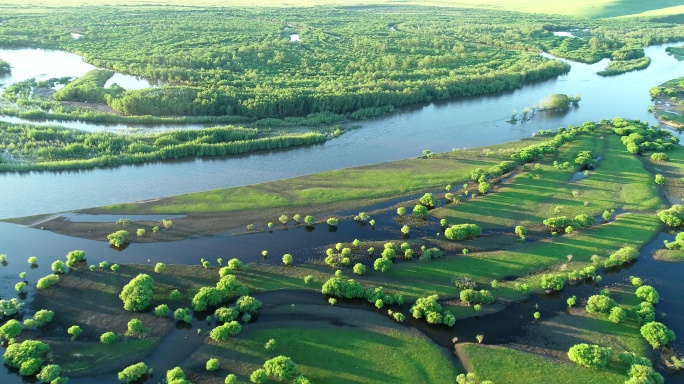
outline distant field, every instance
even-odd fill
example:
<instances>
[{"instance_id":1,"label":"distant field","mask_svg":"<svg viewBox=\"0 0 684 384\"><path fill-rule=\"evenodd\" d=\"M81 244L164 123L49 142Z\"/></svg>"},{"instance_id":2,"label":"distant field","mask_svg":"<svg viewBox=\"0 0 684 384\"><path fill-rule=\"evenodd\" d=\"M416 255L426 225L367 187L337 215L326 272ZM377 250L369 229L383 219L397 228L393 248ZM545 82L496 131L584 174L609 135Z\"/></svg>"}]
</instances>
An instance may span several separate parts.
<instances>
[{"instance_id":1,"label":"distant field","mask_svg":"<svg viewBox=\"0 0 684 384\"><path fill-rule=\"evenodd\" d=\"M142 6L152 5L193 6L241 6L301 7L321 5L342 5L346 6L374 4L405 4L452 7L466 7L485 8L535 13L559 14L595 18L601 18L625 16L661 17L684 14L684 7L679 0L658 0L652 1L630 0L578 0L571 2L545 2L538 0L470 0L453 1L449 0L429 0L425 1L401 0L239 0L198 0L190 3L184 0L63 0L59 1L45 0L32 1L28 4L21 0L5 0L0 3L0 7L17 5L23 8L48 6L119 5Z\"/></svg>"}]
</instances>

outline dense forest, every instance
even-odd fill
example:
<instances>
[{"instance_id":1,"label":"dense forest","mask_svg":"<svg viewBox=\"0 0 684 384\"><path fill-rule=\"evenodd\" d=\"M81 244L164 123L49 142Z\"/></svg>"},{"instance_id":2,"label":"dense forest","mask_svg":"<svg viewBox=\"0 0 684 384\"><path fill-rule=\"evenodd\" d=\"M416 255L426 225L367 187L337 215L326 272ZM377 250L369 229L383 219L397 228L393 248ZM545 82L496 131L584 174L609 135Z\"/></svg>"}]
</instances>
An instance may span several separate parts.
<instances>
[{"instance_id":1,"label":"dense forest","mask_svg":"<svg viewBox=\"0 0 684 384\"><path fill-rule=\"evenodd\" d=\"M633 21L589 20L473 9L441 9L437 12L430 8L371 6L367 7L324 7L289 9L258 9L132 8L92 7L87 10L59 9L37 16L29 13L4 15L0 27L0 47L39 47L61 49L77 53L96 66L164 82L164 87L138 90L92 88L90 93L63 91L57 96L62 100L105 102L118 112L127 115L183 116L240 116L255 119L301 116L321 112L362 117L375 115L401 105L509 90L566 73L569 69L568 64L538 56L541 50L573 60L595 62L603 58L628 57L634 52L643 56L642 46L684 39L684 26ZM553 31L578 31L572 36L555 36ZM72 32L84 35L78 39L70 37ZM90 78L89 85L99 83Z\"/></svg>"},{"instance_id":2,"label":"dense forest","mask_svg":"<svg viewBox=\"0 0 684 384\"><path fill-rule=\"evenodd\" d=\"M208 128L200 130L176 130L147 134L118 134L106 131L93 133L56 126L40 126L0 123L0 171L53 170L110 166L195 156L224 156L262 150L283 148L320 143L328 139L329 135L315 132L292 134L266 134L255 128L244 128L231 126ZM341 134L338 128L332 135Z\"/></svg>"}]
</instances>

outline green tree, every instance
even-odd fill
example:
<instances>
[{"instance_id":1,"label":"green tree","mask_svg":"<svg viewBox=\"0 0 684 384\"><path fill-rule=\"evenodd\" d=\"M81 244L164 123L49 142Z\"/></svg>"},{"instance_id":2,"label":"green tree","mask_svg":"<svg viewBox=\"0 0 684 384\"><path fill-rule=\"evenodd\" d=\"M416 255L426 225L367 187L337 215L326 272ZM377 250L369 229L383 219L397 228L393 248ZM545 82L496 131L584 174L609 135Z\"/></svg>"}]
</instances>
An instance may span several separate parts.
<instances>
[{"instance_id":1,"label":"green tree","mask_svg":"<svg viewBox=\"0 0 684 384\"><path fill-rule=\"evenodd\" d=\"M128 241L129 236L129 232L124 230L120 230L115 232L108 235L107 238L108 239L110 244L116 247L120 247L127 243Z\"/></svg>"},{"instance_id":2,"label":"green tree","mask_svg":"<svg viewBox=\"0 0 684 384\"><path fill-rule=\"evenodd\" d=\"M606 314L610 312L612 308L618 304L613 299L607 296L603 295L594 295L589 298L587 302L586 307L587 312L592 313L602 313Z\"/></svg>"},{"instance_id":3,"label":"green tree","mask_svg":"<svg viewBox=\"0 0 684 384\"><path fill-rule=\"evenodd\" d=\"M115 340L116 342L117 337L115 333L110 331L111 332L107 332L103 333L100 337L100 340L102 344L112 344Z\"/></svg>"},{"instance_id":4,"label":"green tree","mask_svg":"<svg viewBox=\"0 0 684 384\"><path fill-rule=\"evenodd\" d=\"M559 291L563 289L566 280L565 276L558 274L543 274L541 280L540 285L543 289L551 291Z\"/></svg>"},{"instance_id":5,"label":"green tree","mask_svg":"<svg viewBox=\"0 0 684 384\"><path fill-rule=\"evenodd\" d=\"M67 331L68 334L71 335L71 340L76 340L81 333L83 332L80 326L76 325L69 327Z\"/></svg>"},{"instance_id":6,"label":"green tree","mask_svg":"<svg viewBox=\"0 0 684 384\"><path fill-rule=\"evenodd\" d=\"M20 335L23 329L22 324L18 321L14 319L10 319L4 324L0 328L0 335L3 339L8 340L12 339Z\"/></svg>"},{"instance_id":7,"label":"green tree","mask_svg":"<svg viewBox=\"0 0 684 384\"><path fill-rule=\"evenodd\" d=\"M148 372L148 367L142 362L140 362L129 366L120 371L117 376L119 381L125 383L129 383L138 379L144 375Z\"/></svg>"},{"instance_id":8,"label":"green tree","mask_svg":"<svg viewBox=\"0 0 684 384\"><path fill-rule=\"evenodd\" d=\"M305 224L308 226L313 226L315 223L315 218L312 216L311 215L307 215L304 220Z\"/></svg>"},{"instance_id":9,"label":"green tree","mask_svg":"<svg viewBox=\"0 0 684 384\"><path fill-rule=\"evenodd\" d=\"M268 375L264 369L260 368L256 370L250 375L250 381L255 384L261 384L265 383L268 379Z\"/></svg>"},{"instance_id":10,"label":"green tree","mask_svg":"<svg viewBox=\"0 0 684 384\"><path fill-rule=\"evenodd\" d=\"M51 266L52 271L56 273L65 273L65 264L61 260L57 260L53 262Z\"/></svg>"},{"instance_id":11,"label":"green tree","mask_svg":"<svg viewBox=\"0 0 684 384\"><path fill-rule=\"evenodd\" d=\"M158 263L156 263L154 270L157 273L166 273L167 268L165 264L160 262Z\"/></svg>"},{"instance_id":12,"label":"green tree","mask_svg":"<svg viewBox=\"0 0 684 384\"><path fill-rule=\"evenodd\" d=\"M49 345L40 341L30 340L26 340L22 342L10 344L6 349L3 355L3 359L5 364L11 367L18 369L21 376L31 376L39 372L44 362L47 355L50 351Z\"/></svg>"},{"instance_id":13,"label":"green tree","mask_svg":"<svg viewBox=\"0 0 684 384\"><path fill-rule=\"evenodd\" d=\"M606 347L601 347L597 345L590 345L585 343L581 343L573 346L569 349L568 354L569 359L579 365L589 368L604 368L611 360L613 356L613 352L612 348Z\"/></svg>"},{"instance_id":14,"label":"green tree","mask_svg":"<svg viewBox=\"0 0 684 384\"><path fill-rule=\"evenodd\" d=\"M214 371L219 369L220 368L220 364L219 359L215 358L210 358L206 363L206 370L209 371Z\"/></svg>"},{"instance_id":15,"label":"green tree","mask_svg":"<svg viewBox=\"0 0 684 384\"><path fill-rule=\"evenodd\" d=\"M666 180L664 176L661 174L656 174L655 176L655 180L656 184L661 185L662 185L666 184Z\"/></svg>"},{"instance_id":16,"label":"green tree","mask_svg":"<svg viewBox=\"0 0 684 384\"><path fill-rule=\"evenodd\" d=\"M377 259L376 259L374 263L374 269L384 273L385 272L387 271L392 267L393 263L390 259L382 257Z\"/></svg>"},{"instance_id":17,"label":"green tree","mask_svg":"<svg viewBox=\"0 0 684 384\"><path fill-rule=\"evenodd\" d=\"M289 381L295 375L296 371L296 364L288 357L281 355L266 361L263 366L267 376L279 382L285 381Z\"/></svg>"},{"instance_id":18,"label":"green tree","mask_svg":"<svg viewBox=\"0 0 684 384\"><path fill-rule=\"evenodd\" d=\"M36 377L39 380L44 383L51 383L60 377L62 370L60 365L51 364L43 367Z\"/></svg>"},{"instance_id":19,"label":"green tree","mask_svg":"<svg viewBox=\"0 0 684 384\"><path fill-rule=\"evenodd\" d=\"M361 275L364 275L366 272L366 267L364 264L358 263L354 265L353 269L353 273Z\"/></svg>"},{"instance_id":20,"label":"green tree","mask_svg":"<svg viewBox=\"0 0 684 384\"><path fill-rule=\"evenodd\" d=\"M132 319L128 322L127 326L127 330L126 335L131 336L141 335L144 331L144 327L142 322L138 319Z\"/></svg>"},{"instance_id":21,"label":"green tree","mask_svg":"<svg viewBox=\"0 0 684 384\"><path fill-rule=\"evenodd\" d=\"M236 306L237 310L241 313L252 313L257 311L261 307L262 303L258 300L250 296L241 296L236 302Z\"/></svg>"},{"instance_id":22,"label":"green tree","mask_svg":"<svg viewBox=\"0 0 684 384\"><path fill-rule=\"evenodd\" d=\"M269 341L264 346L266 350L271 351L275 350L276 346L276 343L275 339L269 339Z\"/></svg>"},{"instance_id":23,"label":"green tree","mask_svg":"<svg viewBox=\"0 0 684 384\"><path fill-rule=\"evenodd\" d=\"M641 327L640 332L644 339L651 344L654 349L658 348L661 346L666 345L675 340L675 336L674 332L670 330L663 324L655 321L652 321L645 324Z\"/></svg>"},{"instance_id":24,"label":"green tree","mask_svg":"<svg viewBox=\"0 0 684 384\"><path fill-rule=\"evenodd\" d=\"M609 319L610 320L615 323L622 323L626 321L627 317L627 312L619 306L615 306L610 310Z\"/></svg>"},{"instance_id":25,"label":"green tree","mask_svg":"<svg viewBox=\"0 0 684 384\"><path fill-rule=\"evenodd\" d=\"M419 200L421 204L427 207L434 207L435 205L435 199L433 194L431 193L425 193Z\"/></svg>"},{"instance_id":26,"label":"green tree","mask_svg":"<svg viewBox=\"0 0 684 384\"><path fill-rule=\"evenodd\" d=\"M480 193L481 194L487 194L490 190L491 192L491 186L488 182L484 181L478 184L478 190Z\"/></svg>"},{"instance_id":27,"label":"green tree","mask_svg":"<svg viewBox=\"0 0 684 384\"><path fill-rule=\"evenodd\" d=\"M427 216L428 212L428 210L425 206L421 205L416 205L413 210L413 214L414 216L423 217Z\"/></svg>"},{"instance_id":28,"label":"green tree","mask_svg":"<svg viewBox=\"0 0 684 384\"><path fill-rule=\"evenodd\" d=\"M139 274L123 287L122 291L118 297L123 301L125 310L134 311L141 311L146 309L150 305L154 292L154 281L148 274Z\"/></svg>"},{"instance_id":29,"label":"green tree","mask_svg":"<svg viewBox=\"0 0 684 384\"><path fill-rule=\"evenodd\" d=\"M293 256L290 254L285 254L282 259L284 265L288 266L292 264L293 262Z\"/></svg>"},{"instance_id":30,"label":"green tree","mask_svg":"<svg viewBox=\"0 0 684 384\"><path fill-rule=\"evenodd\" d=\"M215 327L210 333L211 338L216 341L223 341L228 340L229 336L234 336L240 333L242 328L240 324L236 321L231 321L219 326Z\"/></svg>"},{"instance_id":31,"label":"green tree","mask_svg":"<svg viewBox=\"0 0 684 384\"><path fill-rule=\"evenodd\" d=\"M659 295L657 291L651 286L647 285L643 285L638 287L636 291L636 296L643 301L648 302L652 304L658 304L659 300Z\"/></svg>"},{"instance_id":32,"label":"green tree","mask_svg":"<svg viewBox=\"0 0 684 384\"><path fill-rule=\"evenodd\" d=\"M406 208L404 207L398 207L397 210L397 214L401 217L403 217L406 213Z\"/></svg>"}]
</instances>

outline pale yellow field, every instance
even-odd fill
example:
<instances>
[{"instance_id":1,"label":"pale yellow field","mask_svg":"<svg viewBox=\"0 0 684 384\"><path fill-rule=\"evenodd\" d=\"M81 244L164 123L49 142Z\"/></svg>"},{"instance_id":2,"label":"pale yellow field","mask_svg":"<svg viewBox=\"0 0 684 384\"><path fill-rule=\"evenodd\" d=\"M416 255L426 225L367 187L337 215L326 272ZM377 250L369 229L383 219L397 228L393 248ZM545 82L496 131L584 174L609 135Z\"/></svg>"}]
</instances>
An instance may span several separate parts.
<instances>
[{"instance_id":1,"label":"pale yellow field","mask_svg":"<svg viewBox=\"0 0 684 384\"><path fill-rule=\"evenodd\" d=\"M28 2L20 0L0 0L0 7L24 8L23 9L47 7L101 5L152 6L156 5L167 6L222 7L245 7L250 6L269 7L305 7L323 5L340 5L344 6L377 4L392 5L406 4L417 5L451 7L485 8L534 13L558 14L597 18L628 16L655 17L684 14L684 7L679 0L574 0L570 2L531 0L352 0L193 0L96 0L36 0Z\"/></svg>"}]
</instances>

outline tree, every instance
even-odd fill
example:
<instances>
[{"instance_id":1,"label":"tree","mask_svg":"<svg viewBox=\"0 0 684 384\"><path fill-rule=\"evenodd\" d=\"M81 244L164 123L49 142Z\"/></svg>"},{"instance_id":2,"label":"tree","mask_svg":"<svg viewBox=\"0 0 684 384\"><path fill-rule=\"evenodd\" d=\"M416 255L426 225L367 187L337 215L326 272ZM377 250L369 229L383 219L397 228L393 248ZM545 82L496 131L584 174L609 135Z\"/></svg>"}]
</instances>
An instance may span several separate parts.
<instances>
[{"instance_id":1,"label":"tree","mask_svg":"<svg viewBox=\"0 0 684 384\"><path fill-rule=\"evenodd\" d=\"M275 339L269 339L269 341L264 345L265 349L269 351L273 351L274 350L276 346L276 342Z\"/></svg>"},{"instance_id":2,"label":"tree","mask_svg":"<svg viewBox=\"0 0 684 384\"><path fill-rule=\"evenodd\" d=\"M210 332L210 336L213 340L218 341L223 341L227 340L231 336L235 336L241 332L241 326L238 322L233 320L222 325L216 327Z\"/></svg>"},{"instance_id":3,"label":"tree","mask_svg":"<svg viewBox=\"0 0 684 384\"><path fill-rule=\"evenodd\" d=\"M189 308L178 308L174 311L173 316L174 314L174 319L185 322L186 323L190 323L192 319L192 317L191 312Z\"/></svg>"},{"instance_id":4,"label":"tree","mask_svg":"<svg viewBox=\"0 0 684 384\"><path fill-rule=\"evenodd\" d=\"M572 307L576 305L576 295L575 297L574 295L569 298L568 298L566 302L567 302L568 307Z\"/></svg>"},{"instance_id":5,"label":"tree","mask_svg":"<svg viewBox=\"0 0 684 384\"><path fill-rule=\"evenodd\" d=\"M284 264L284 265L288 266L292 264L293 262L293 256L290 254L284 254L282 260Z\"/></svg>"},{"instance_id":6,"label":"tree","mask_svg":"<svg viewBox=\"0 0 684 384\"><path fill-rule=\"evenodd\" d=\"M44 383L51 383L60 377L62 369L60 365L51 364L43 367L39 373L36 377L39 380Z\"/></svg>"},{"instance_id":7,"label":"tree","mask_svg":"<svg viewBox=\"0 0 684 384\"><path fill-rule=\"evenodd\" d=\"M458 225L453 225L445 230L445 237L450 240L460 241L480 236L482 232L482 230L478 225L474 224L460 224Z\"/></svg>"},{"instance_id":8,"label":"tree","mask_svg":"<svg viewBox=\"0 0 684 384\"><path fill-rule=\"evenodd\" d=\"M676 338L674 332L670 330L663 324L659 322L652 321L647 323L641 327L640 332L644 339L651 344L654 349L658 348L663 345L667 345Z\"/></svg>"},{"instance_id":9,"label":"tree","mask_svg":"<svg viewBox=\"0 0 684 384\"><path fill-rule=\"evenodd\" d=\"M406 208L404 207L398 207L397 210L397 214L401 217L403 217L406 213Z\"/></svg>"},{"instance_id":10,"label":"tree","mask_svg":"<svg viewBox=\"0 0 684 384\"><path fill-rule=\"evenodd\" d=\"M117 337L115 333L110 331L111 332L107 332L103 333L100 337L100 340L102 344L111 344L115 341Z\"/></svg>"},{"instance_id":11,"label":"tree","mask_svg":"<svg viewBox=\"0 0 684 384\"><path fill-rule=\"evenodd\" d=\"M618 306L615 306L610 310L609 319L610 320L615 323L621 323L625 322L627 318L627 314L625 310Z\"/></svg>"},{"instance_id":12,"label":"tree","mask_svg":"<svg viewBox=\"0 0 684 384\"><path fill-rule=\"evenodd\" d=\"M175 289L171 291L169 295L169 300L174 301L176 301L180 299L181 298L181 294L179 290Z\"/></svg>"},{"instance_id":13,"label":"tree","mask_svg":"<svg viewBox=\"0 0 684 384\"><path fill-rule=\"evenodd\" d=\"M628 371L629 379L624 384L664 384L664 379L662 375L654 370L649 361L649 365L635 364L631 365L629 372Z\"/></svg>"},{"instance_id":14,"label":"tree","mask_svg":"<svg viewBox=\"0 0 684 384\"><path fill-rule=\"evenodd\" d=\"M141 335L144 331L144 327L142 322L138 319L132 319L128 322L127 326L127 330L126 335L131 336L137 335Z\"/></svg>"},{"instance_id":15,"label":"tree","mask_svg":"<svg viewBox=\"0 0 684 384\"><path fill-rule=\"evenodd\" d=\"M36 288L40 289L44 289L49 287L53 285L59 281L59 275L49 275L39 279L38 280L36 284Z\"/></svg>"},{"instance_id":16,"label":"tree","mask_svg":"<svg viewBox=\"0 0 684 384\"><path fill-rule=\"evenodd\" d=\"M666 184L666 180L664 176L661 174L656 174L655 176L655 180L656 184L661 185L662 185Z\"/></svg>"},{"instance_id":17,"label":"tree","mask_svg":"<svg viewBox=\"0 0 684 384\"><path fill-rule=\"evenodd\" d=\"M433 194L431 193L425 193L419 200L421 204L427 207L434 207L435 205L435 199Z\"/></svg>"},{"instance_id":18,"label":"tree","mask_svg":"<svg viewBox=\"0 0 684 384\"><path fill-rule=\"evenodd\" d=\"M250 375L250 381L255 384L261 384L265 383L268 379L268 375L264 369L260 368L256 370Z\"/></svg>"},{"instance_id":19,"label":"tree","mask_svg":"<svg viewBox=\"0 0 684 384\"><path fill-rule=\"evenodd\" d=\"M610 268L620 266L630 262L638 257L639 253L637 249L633 247L623 247L609 256L608 260L605 261L604 265L606 268Z\"/></svg>"},{"instance_id":20,"label":"tree","mask_svg":"<svg viewBox=\"0 0 684 384\"><path fill-rule=\"evenodd\" d=\"M142 362L137 363L127 367L123 370L119 372L117 376L119 381L125 383L129 383L138 379L147 373L148 367Z\"/></svg>"},{"instance_id":21,"label":"tree","mask_svg":"<svg viewBox=\"0 0 684 384\"><path fill-rule=\"evenodd\" d=\"M238 310L234 307L223 307L216 309L214 315L218 321L224 322L228 322L236 319L239 314Z\"/></svg>"},{"instance_id":22,"label":"tree","mask_svg":"<svg viewBox=\"0 0 684 384\"><path fill-rule=\"evenodd\" d=\"M237 379L236 375L232 374L228 374L225 379L224 383L227 384L237 384Z\"/></svg>"},{"instance_id":23,"label":"tree","mask_svg":"<svg viewBox=\"0 0 684 384\"><path fill-rule=\"evenodd\" d=\"M155 264L154 272L159 273L165 273L167 269L166 265L163 263L160 262Z\"/></svg>"},{"instance_id":24,"label":"tree","mask_svg":"<svg viewBox=\"0 0 684 384\"><path fill-rule=\"evenodd\" d=\"M486 194L491 190L491 186L488 182L484 181L478 184L478 190L480 193L481 194Z\"/></svg>"},{"instance_id":25,"label":"tree","mask_svg":"<svg viewBox=\"0 0 684 384\"><path fill-rule=\"evenodd\" d=\"M65 273L65 264L61 260L57 260L53 262L51 266L52 271L56 273Z\"/></svg>"},{"instance_id":26,"label":"tree","mask_svg":"<svg viewBox=\"0 0 684 384\"><path fill-rule=\"evenodd\" d=\"M354 265L353 269L353 273L361 275L364 275L366 272L366 267L364 264L358 263Z\"/></svg>"},{"instance_id":27,"label":"tree","mask_svg":"<svg viewBox=\"0 0 684 384\"><path fill-rule=\"evenodd\" d=\"M263 366L266 373L269 377L274 379L279 382L286 381L290 380L296 373L296 364L288 357L281 355L266 361Z\"/></svg>"},{"instance_id":28,"label":"tree","mask_svg":"<svg viewBox=\"0 0 684 384\"><path fill-rule=\"evenodd\" d=\"M14 338L21 334L23 328L21 323L14 319L10 319L4 324L0 328L0 337L4 338L5 340L9 340Z\"/></svg>"},{"instance_id":29,"label":"tree","mask_svg":"<svg viewBox=\"0 0 684 384\"><path fill-rule=\"evenodd\" d=\"M119 296L119 298L124 302L124 309L131 311L141 311L145 309L150 305L154 292L154 281L148 274L139 274L123 287L123 289Z\"/></svg>"},{"instance_id":30,"label":"tree","mask_svg":"<svg viewBox=\"0 0 684 384\"><path fill-rule=\"evenodd\" d=\"M523 238L527 235L527 228L523 226L516 226L515 229L515 233L518 237Z\"/></svg>"},{"instance_id":31,"label":"tree","mask_svg":"<svg viewBox=\"0 0 684 384\"><path fill-rule=\"evenodd\" d=\"M565 276L558 274L544 274L541 279L540 286L548 291L559 291L564 288L565 280Z\"/></svg>"},{"instance_id":32,"label":"tree","mask_svg":"<svg viewBox=\"0 0 684 384\"><path fill-rule=\"evenodd\" d=\"M669 226L669 227L674 228L681 226L684 220L684 206L677 204L669 208L658 212L657 214L661 221Z\"/></svg>"},{"instance_id":33,"label":"tree","mask_svg":"<svg viewBox=\"0 0 684 384\"><path fill-rule=\"evenodd\" d=\"M24 320L24 326L28 328L39 327L43 326L52 321L54 316L54 312L50 310L40 310L35 313L33 318L31 319Z\"/></svg>"},{"instance_id":34,"label":"tree","mask_svg":"<svg viewBox=\"0 0 684 384\"><path fill-rule=\"evenodd\" d=\"M129 236L129 232L124 230L120 230L115 232L108 235L107 238L108 239L110 244L116 247L120 247L127 243L128 241Z\"/></svg>"},{"instance_id":35,"label":"tree","mask_svg":"<svg viewBox=\"0 0 684 384\"><path fill-rule=\"evenodd\" d=\"M392 267L393 263L390 259L382 257L377 259L376 259L374 263L374 269L384 273L385 272L387 271Z\"/></svg>"},{"instance_id":36,"label":"tree","mask_svg":"<svg viewBox=\"0 0 684 384\"><path fill-rule=\"evenodd\" d=\"M71 340L74 340L83 332L80 326L75 325L70 327L69 327L67 331L68 334L71 335Z\"/></svg>"},{"instance_id":37,"label":"tree","mask_svg":"<svg viewBox=\"0 0 684 384\"><path fill-rule=\"evenodd\" d=\"M603 295L594 295L589 298L587 302L586 307L587 312L592 313L604 313L606 314L610 312L612 308L618 304L613 299L607 296Z\"/></svg>"},{"instance_id":38,"label":"tree","mask_svg":"<svg viewBox=\"0 0 684 384\"><path fill-rule=\"evenodd\" d=\"M208 371L212 371L217 370L220 368L220 364L219 359L215 358L210 358L206 363L206 370Z\"/></svg>"},{"instance_id":39,"label":"tree","mask_svg":"<svg viewBox=\"0 0 684 384\"><path fill-rule=\"evenodd\" d=\"M142 237L146 234L146 230L144 228L140 228L136 230L136 234L138 237Z\"/></svg>"},{"instance_id":40,"label":"tree","mask_svg":"<svg viewBox=\"0 0 684 384\"><path fill-rule=\"evenodd\" d=\"M219 304L225 295L224 291L218 288L214 287L201 287L192 299L192 303L195 311L202 311L206 310L209 306L215 306Z\"/></svg>"},{"instance_id":41,"label":"tree","mask_svg":"<svg viewBox=\"0 0 684 384\"><path fill-rule=\"evenodd\" d=\"M304 283L307 285L313 284L314 280L313 276L309 275L308 275L304 277Z\"/></svg>"},{"instance_id":42,"label":"tree","mask_svg":"<svg viewBox=\"0 0 684 384\"><path fill-rule=\"evenodd\" d=\"M636 296L643 301L648 302L652 304L658 304L659 300L659 295L657 291L651 286L647 285L643 285L636 289Z\"/></svg>"},{"instance_id":43,"label":"tree","mask_svg":"<svg viewBox=\"0 0 684 384\"><path fill-rule=\"evenodd\" d=\"M242 262L238 259L236 258L232 258L234 259L229 260L227 264L227 268L232 271L245 270L246 268Z\"/></svg>"},{"instance_id":44,"label":"tree","mask_svg":"<svg viewBox=\"0 0 684 384\"><path fill-rule=\"evenodd\" d=\"M236 307L239 312L244 313L252 313L257 311L262 305L260 301L250 296L241 296L236 302Z\"/></svg>"},{"instance_id":45,"label":"tree","mask_svg":"<svg viewBox=\"0 0 684 384\"><path fill-rule=\"evenodd\" d=\"M602 368L607 366L613 356L613 352L612 348L606 347L601 347L597 345L590 345L585 343L581 343L573 346L569 349L568 354L569 359L579 365L589 368Z\"/></svg>"},{"instance_id":46,"label":"tree","mask_svg":"<svg viewBox=\"0 0 684 384\"><path fill-rule=\"evenodd\" d=\"M312 216L311 215L307 215L304 220L305 224L308 226L313 226L315 223L315 218Z\"/></svg>"},{"instance_id":47,"label":"tree","mask_svg":"<svg viewBox=\"0 0 684 384\"><path fill-rule=\"evenodd\" d=\"M326 221L327 224L332 227L336 227L338 224L339 220L337 218L331 217L332 218L328 218Z\"/></svg>"},{"instance_id":48,"label":"tree","mask_svg":"<svg viewBox=\"0 0 684 384\"><path fill-rule=\"evenodd\" d=\"M428 210L425 206L421 205L416 205L413 210L413 214L414 216L423 217L427 216L428 212Z\"/></svg>"},{"instance_id":49,"label":"tree","mask_svg":"<svg viewBox=\"0 0 684 384\"><path fill-rule=\"evenodd\" d=\"M408 235L410 231L410 227L408 225L404 225L401 229L401 233L405 236L407 236Z\"/></svg>"},{"instance_id":50,"label":"tree","mask_svg":"<svg viewBox=\"0 0 684 384\"><path fill-rule=\"evenodd\" d=\"M21 376L31 376L39 372L50 349L49 345L39 341L31 340L26 340L22 342L10 344L6 349L3 356L4 363L9 366L18 369Z\"/></svg>"},{"instance_id":51,"label":"tree","mask_svg":"<svg viewBox=\"0 0 684 384\"><path fill-rule=\"evenodd\" d=\"M167 371L166 376L166 384L192 384L186 377L185 373L183 371L180 367L176 367Z\"/></svg>"},{"instance_id":52,"label":"tree","mask_svg":"<svg viewBox=\"0 0 684 384\"><path fill-rule=\"evenodd\" d=\"M288 216L283 214L279 218L279 222L280 220L281 224L285 225L289 222L289 218Z\"/></svg>"}]
</instances>

